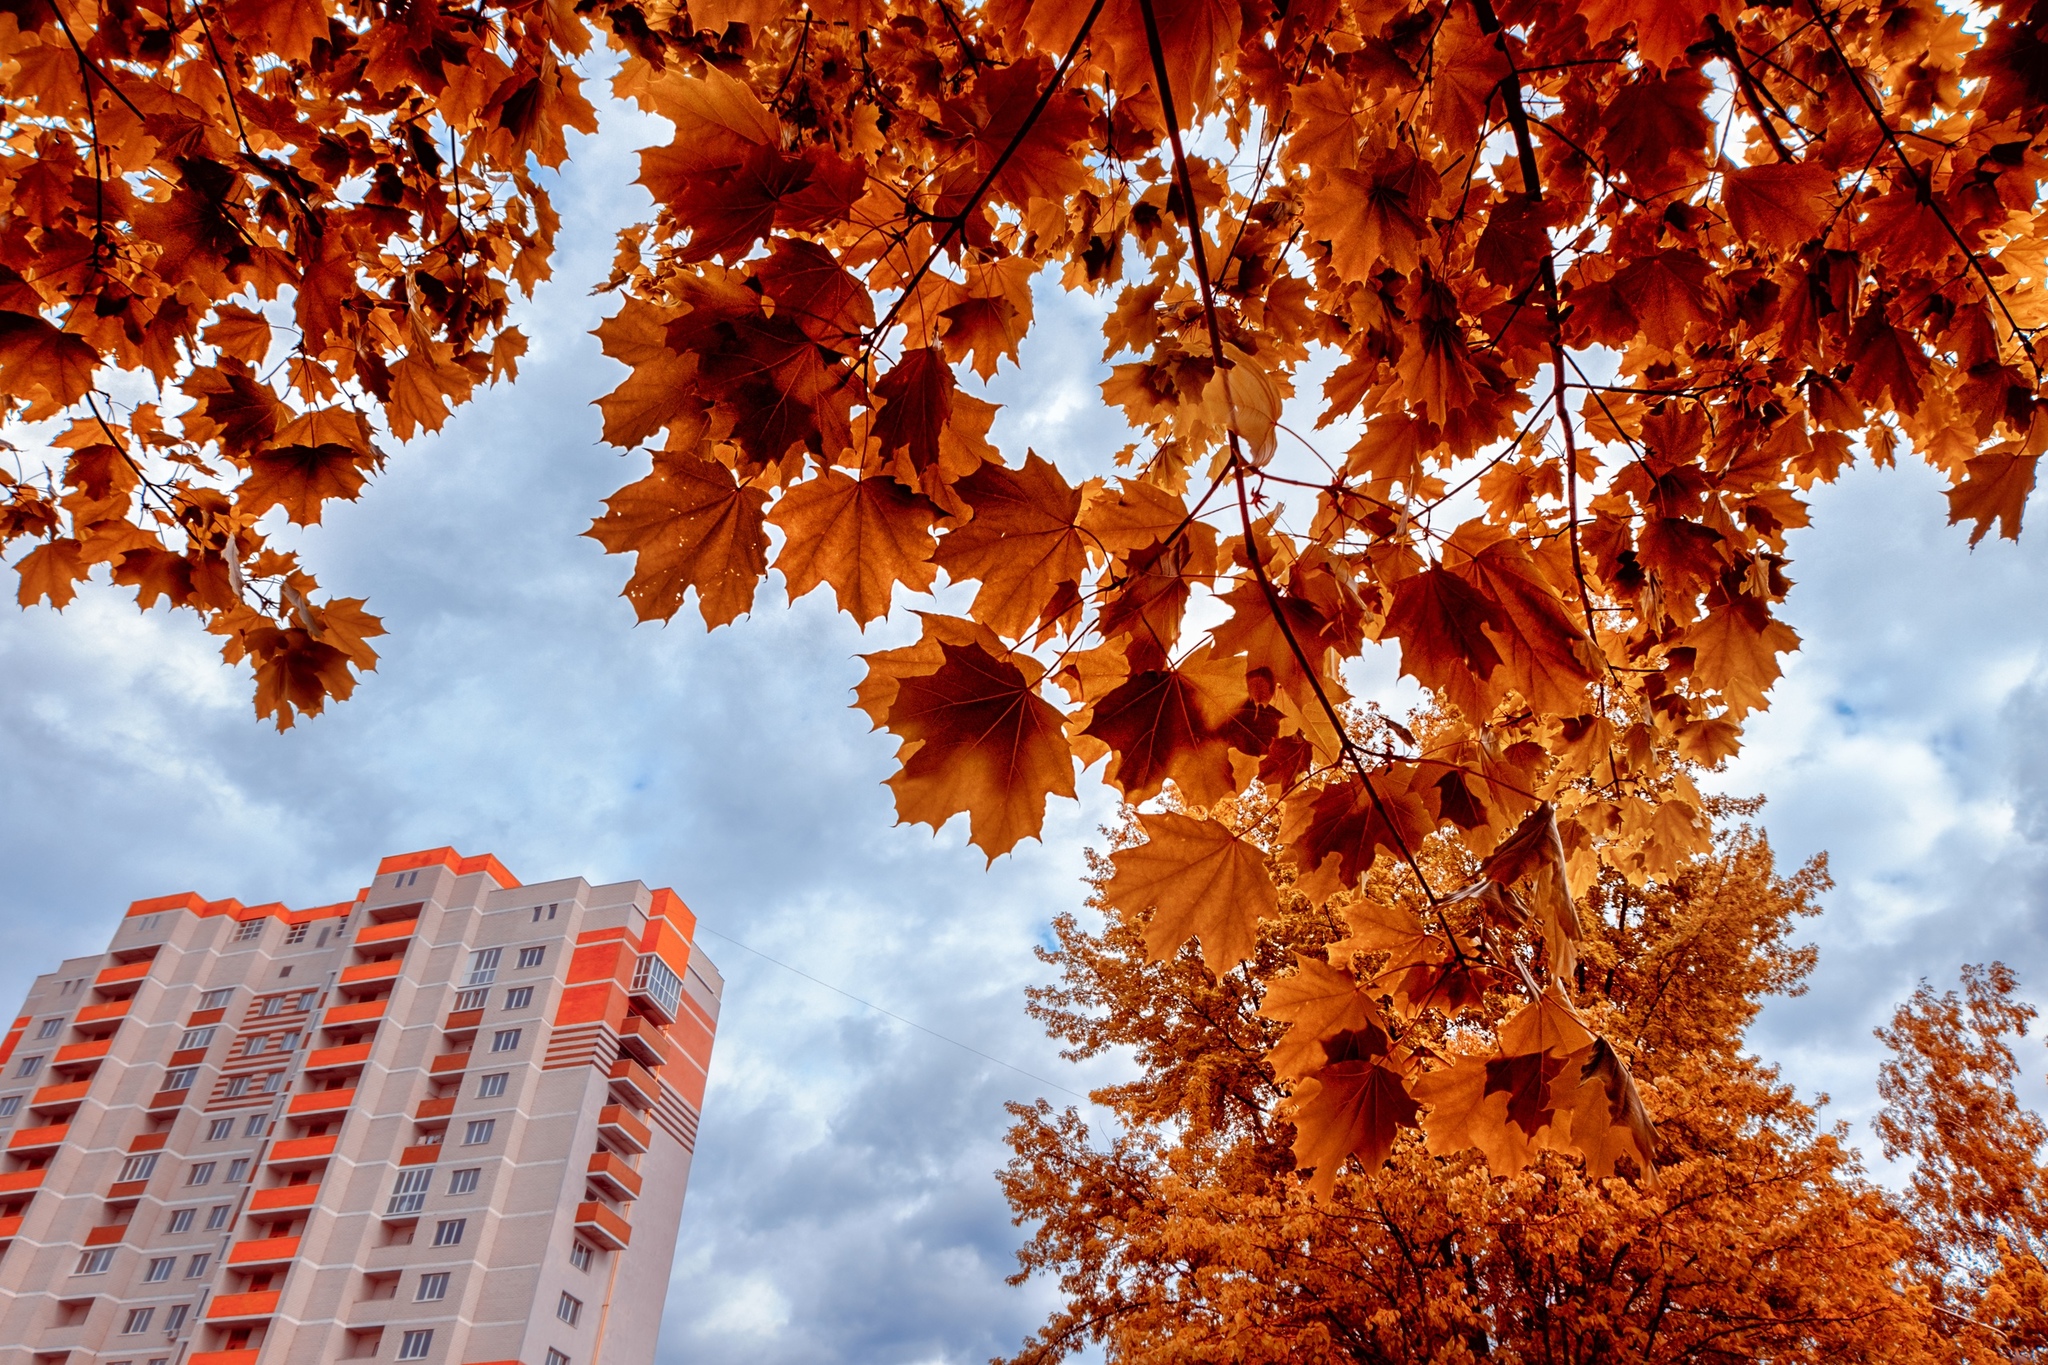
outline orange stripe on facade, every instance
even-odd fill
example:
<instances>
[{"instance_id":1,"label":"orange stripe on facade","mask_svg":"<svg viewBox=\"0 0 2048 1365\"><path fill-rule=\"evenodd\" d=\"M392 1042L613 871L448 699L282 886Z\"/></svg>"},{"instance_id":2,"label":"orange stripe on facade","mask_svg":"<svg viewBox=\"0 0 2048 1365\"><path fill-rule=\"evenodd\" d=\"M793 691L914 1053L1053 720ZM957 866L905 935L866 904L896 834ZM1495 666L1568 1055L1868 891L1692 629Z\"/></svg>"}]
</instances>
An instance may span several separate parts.
<instances>
[{"instance_id":1,"label":"orange stripe on facade","mask_svg":"<svg viewBox=\"0 0 2048 1365\"><path fill-rule=\"evenodd\" d=\"M450 846L383 858L378 865L378 875L444 865L460 876L483 873L489 876L503 889L517 888L522 883L492 854L465 857Z\"/></svg>"}]
</instances>

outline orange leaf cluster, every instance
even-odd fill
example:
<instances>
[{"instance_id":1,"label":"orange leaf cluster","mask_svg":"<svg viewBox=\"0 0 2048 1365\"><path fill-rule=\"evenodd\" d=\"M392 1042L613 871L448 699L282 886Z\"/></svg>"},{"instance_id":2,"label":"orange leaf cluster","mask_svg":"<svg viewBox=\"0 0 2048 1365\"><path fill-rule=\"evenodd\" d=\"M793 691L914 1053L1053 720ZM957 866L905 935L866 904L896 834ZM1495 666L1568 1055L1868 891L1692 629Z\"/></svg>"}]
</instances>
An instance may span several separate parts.
<instances>
[{"instance_id":1,"label":"orange leaf cluster","mask_svg":"<svg viewBox=\"0 0 2048 1365\"><path fill-rule=\"evenodd\" d=\"M596 124L572 65L597 40L618 54L612 90L674 130L638 163L656 215L621 235L600 342L627 374L599 403L606 441L652 458L589 532L636 563L625 592L641 619L668 619L691 599L713 627L747 612L771 568L795 595L826 585L861 624L887 616L897 595L973 583L963 615L926 614L920 642L873 655L860 704L899 739L898 816L939 827L958 814L991 858L1040 833L1048 798L1073 795L1077 760L1129 801L1178 800L1117 895L1158 904L1154 948L1196 935L1213 971L1243 960L1269 902L1210 806L1270 793L1282 860L1317 899L1354 897L1378 869L1407 868L1426 928L1393 971L1401 1008L1460 1010L1491 988L1570 1012L1583 940L1573 901L1607 869L1651 886L1705 846L1703 803L1679 764L1727 758L1798 638L1776 615L1810 486L1910 446L1948 478L1951 519L2016 536L2048 435L2035 333L2048 318L2039 212L2048 130L2038 15L2013 2L1964 17L1931 0L1668 5L1645 0L989 0L849 0L378 7L342 0L80 9L73 0L26 0L0 13L0 70L14 117L0 161L0 372L12 416L70 419L43 474L4 475L0 519L26 602L64 603L91 572L204 614L280 726L348 690L377 625L347 599L316 604L313 576L267 537L359 492L383 458L372 437L412 438L518 362L509 295L543 278L558 222L534 175ZM1467 1051L1434 1072L1441 1144L1479 1144L1504 1168L1549 1144L1604 1164L1652 1145L1613 1051L1556 1040ZM1121 452L1002 452L981 383L1023 356L1052 280L1098 300L1107 403L1135 435ZM1427 736L1350 726L1346 666L1383 646L1442 708ZM1318 1110L1376 1142L1406 1111L1380 1043L1360 1030ZM1418 851L1445 836L1488 864L1462 892L1424 876Z\"/></svg>"}]
</instances>

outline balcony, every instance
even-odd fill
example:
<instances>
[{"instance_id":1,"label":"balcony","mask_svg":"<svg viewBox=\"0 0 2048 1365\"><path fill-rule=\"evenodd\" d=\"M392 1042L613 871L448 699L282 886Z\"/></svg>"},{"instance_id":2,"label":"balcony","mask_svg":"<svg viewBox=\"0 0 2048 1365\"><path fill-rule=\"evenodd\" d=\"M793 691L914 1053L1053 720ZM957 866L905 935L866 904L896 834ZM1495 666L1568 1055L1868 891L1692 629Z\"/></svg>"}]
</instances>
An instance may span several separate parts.
<instances>
[{"instance_id":1,"label":"balcony","mask_svg":"<svg viewBox=\"0 0 2048 1365\"><path fill-rule=\"evenodd\" d=\"M47 1174L46 1169L34 1169L0 1174L0 1196L16 1195L33 1192L40 1188Z\"/></svg>"},{"instance_id":2,"label":"balcony","mask_svg":"<svg viewBox=\"0 0 2048 1365\"><path fill-rule=\"evenodd\" d=\"M481 1008L449 1012L444 1022L444 1030L450 1035L473 1035L480 1025L485 1011Z\"/></svg>"},{"instance_id":3,"label":"balcony","mask_svg":"<svg viewBox=\"0 0 2048 1365\"><path fill-rule=\"evenodd\" d=\"M73 1021L73 1027L83 1032L94 1035L112 1032L127 1014L132 1001L122 999L86 1006L79 1010Z\"/></svg>"},{"instance_id":4,"label":"balcony","mask_svg":"<svg viewBox=\"0 0 2048 1365\"><path fill-rule=\"evenodd\" d=\"M398 1164L403 1167L435 1163L442 1151L442 1143L435 1142L415 1144L401 1149Z\"/></svg>"},{"instance_id":5,"label":"balcony","mask_svg":"<svg viewBox=\"0 0 2048 1365\"><path fill-rule=\"evenodd\" d=\"M251 1213L309 1208L317 1202L320 1186L312 1183L278 1186L253 1192L250 1200L249 1209Z\"/></svg>"},{"instance_id":6,"label":"balcony","mask_svg":"<svg viewBox=\"0 0 2048 1365\"><path fill-rule=\"evenodd\" d=\"M53 1067L61 1069L87 1065L95 1065L104 1059L111 1047L111 1038L102 1038L96 1040L70 1044L58 1048L51 1058Z\"/></svg>"},{"instance_id":7,"label":"balcony","mask_svg":"<svg viewBox=\"0 0 2048 1365\"><path fill-rule=\"evenodd\" d=\"M353 1087L340 1089L305 1093L294 1096L288 1104L286 1112L288 1116L296 1118L314 1114L345 1111L352 1106L357 1092Z\"/></svg>"},{"instance_id":8,"label":"balcony","mask_svg":"<svg viewBox=\"0 0 2048 1365\"><path fill-rule=\"evenodd\" d=\"M371 1048L370 1042L355 1043L312 1050L307 1056L304 1069L308 1074L324 1071L359 1068L367 1062Z\"/></svg>"},{"instance_id":9,"label":"balcony","mask_svg":"<svg viewBox=\"0 0 2048 1365\"><path fill-rule=\"evenodd\" d=\"M455 1096L423 1099L417 1107L414 1115L416 1123L427 1124L437 1123L445 1125L452 1113L455 1105Z\"/></svg>"},{"instance_id":10,"label":"balcony","mask_svg":"<svg viewBox=\"0 0 2048 1365\"><path fill-rule=\"evenodd\" d=\"M130 1227L129 1223L117 1223L92 1227L87 1232L84 1239L84 1246L93 1247L116 1245L121 1243Z\"/></svg>"},{"instance_id":11,"label":"balcony","mask_svg":"<svg viewBox=\"0 0 2048 1365\"><path fill-rule=\"evenodd\" d=\"M209 1323L237 1321L244 1322L272 1317L276 1313L281 1290L223 1294L212 1299L205 1314Z\"/></svg>"},{"instance_id":12,"label":"balcony","mask_svg":"<svg viewBox=\"0 0 2048 1365\"><path fill-rule=\"evenodd\" d=\"M8 1243L18 1235L23 1221L23 1215L15 1215L8 1217L0 1218L0 1246Z\"/></svg>"},{"instance_id":13,"label":"balcony","mask_svg":"<svg viewBox=\"0 0 2048 1365\"><path fill-rule=\"evenodd\" d=\"M172 1090L168 1089L156 1092L144 1106L146 1110L153 1112L172 1110L182 1107L190 1098L193 1092L190 1088Z\"/></svg>"},{"instance_id":14,"label":"balcony","mask_svg":"<svg viewBox=\"0 0 2048 1365\"><path fill-rule=\"evenodd\" d=\"M198 1027L206 1025L219 1023L226 1015L226 1008L211 1008L194 1011L188 1018L186 1022L186 1027Z\"/></svg>"},{"instance_id":15,"label":"balcony","mask_svg":"<svg viewBox=\"0 0 2048 1365\"><path fill-rule=\"evenodd\" d=\"M321 1027L325 1029L342 1029L373 1025L382 1019L388 1004L386 1000L377 1000L330 1007L322 1017Z\"/></svg>"},{"instance_id":16,"label":"balcony","mask_svg":"<svg viewBox=\"0 0 2048 1365\"><path fill-rule=\"evenodd\" d=\"M578 1204L575 1225L576 1232L594 1245L607 1250L623 1250L630 1244L631 1226L624 1217L596 1201L584 1201Z\"/></svg>"},{"instance_id":17,"label":"balcony","mask_svg":"<svg viewBox=\"0 0 2048 1365\"><path fill-rule=\"evenodd\" d=\"M650 1068L658 1068L673 1060L672 1046L661 1027L647 1017L638 1014L628 1016L621 1027L618 1040L622 1051Z\"/></svg>"},{"instance_id":18,"label":"balcony","mask_svg":"<svg viewBox=\"0 0 2048 1365\"><path fill-rule=\"evenodd\" d=\"M659 1084L648 1070L630 1058L622 1057L613 1064L608 1077L615 1094L621 1095L629 1102L642 1109L651 1108L659 1097Z\"/></svg>"},{"instance_id":19,"label":"balcony","mask_svg":"<svg viewBox=\"0 0 2048 1365\"><path fill-rule=\"evenodd\" d=\"M635 1154L646 1152L651 1144L651 1131L647 1125L622 1106L614 1104L605 1106L600 1111L598 1132L601 1137L613 1145Z\"/></svg>"},{"instance_id":20,"label":"balcony","mask_svg":"<svg viewBox=\"0 0 2048 1365\"><path fill-rule=\"evenodd\" d=\"M266 1164L275 1169L289 1169L310 1166L330 1159L336 1147L339 1138L334 1134L321 1135L277 1140L271 1145Z\"/></svg>"},{"instance_id":21,"label":"balcony","mask_svg":"<svg viewBox=\"0 0 2048 1365\"><path fill-rule=\"evenodd\" d=\"M27 1155L39 1152L52 1152L61 1145L68 1133L69 1125L65 1123L20 1129L13 1134L6 1147L10 1155Z\"/></svg>"},{"instance_id":22,"label":"balcony","mask_svg":"<svg viewBox=\"0 0 2048 1365\"><path fill-rule=\"evenodd\" d=\"M471 1054L467 1051L443 1054L430 1059L428 1069L430 1074L438 1076L443 1075L458 1074L466 1070L469 1064Z\"/></svg>"},{"instance_id":23,"label":"balcony","mask_svg":"<svg viewBox=\"0 0 2048 1365\"><path fill-rule=\"evenodd\" d=\"M361 964L344 968L339 977L336 988L345 996L356 996L372 994L387 988L398 979L402 969L402 962L396 958L386 961Z\"/></svg>"},{"instance_id":24,"label":"balcony","mask_svg":"<svg viewBox=\"0 0 2048 1365\"><path fill-rule=\"evenodd\" d=\"M295 1235L243 1241L234 1244L229 1254L228 1264L237 1269L245 1270L287 1264L296 1257L301 1239Z\"/></svg>"},{"instance_id":25,"label":"balcony","mask_svg":"<svg viewBox=\"0 0 2048 1365\"><path fill-rule=\"evenodd\" d=\"M136 962L111 966L103 970L94 978L93 987L96 993L104 998L117 998L124 999L133 995L149 972L152 962L146 959Z\"/></svg>"},{"instance_id":26,"label":"balcony","mask_svg":"<svg viewBox=\"0 0 2048 1365\"><path fill-rule=\"evenodd\" d=\"M208 1049L203 1047L183 1049L172 1052L166 1065L171 1068L200 1065L205 1059Z\"/></svg>"},{"instance_id":27,"label":"balcony","mask_svg":"<svg viewBox=\"0 0 2048 1365\"><path fill-rule=\"evenodd\" d=\"M256 1365L261 1351L257 1348L239 1348L207 1352L196 1352L188 1357L188 1365Z\"/></svg>"},{"instance_id":28,"label":"balcony","mask_svg":"<svg viewBox=\"0 0 2048 1365\"><path fill-rule=\"evenodd\" d=\"M641 1175L613 1152L597 1152L590 1157L587 1167L587 1179L602 1192L619 1201L630 1202L638 1198L642 1187Z\"/></svg>"},{"instance_id":29,"label":"balcony","mask_svg":"<svg viewBox=\"0 0 2048 1365\"><path fill-rule=\"evenodd\" d=\"M106 1198L108 1204L131 1204L137 1202L144 1193L149 1182L146 1178L127 1181L117 1181L110 1184Z\"/></svg>"},{"instance_id":30,"label":"balcony","mask_svg":"<svg viewBox=\"0 0 2048 1365\"><path fill-rule=\"evenodd\" d=\"M376 945L403 943L411 939L418 927L417 918L396 920L380 924L366 925L357 932L354 941L357 948L361 949Z\"/></svg>"},{"instance_id":31,"label":"balcony","mask_svg":"<svg viewBox=\"0 0 2048 1365\"><path fill-rule=\"evenodd\" d=\"M136 1135L131 1141L127 1149L130 1154L158 1151L165 1147L169 1132L156 1132Z\"/></svg>"},{"instance_id":32,"label":"balcony","mask_svg":"<svg viewBox=\"0 0 2048 1365\"><path fill-rule=\"evenodd\" d=\"M636 1008L647 1012L664 1024L674 1021L679 1011L683 987L681 977L656 954L646 953L638 958L629 990L629 1002Z\"/></svg>"},{"instance_id":33,"label":"balcony","mask_svg":"<svg viewBox=\"0 0 2048 1365\"><path fill-rule=\"evenodd\" d=\"M68 1113L76 1109L85 1097L89 1088L90 1081L76 1081L45 1086L33 1092L28 1106L32 1111L50 1113Z\"/></svg>"}]
</instances>

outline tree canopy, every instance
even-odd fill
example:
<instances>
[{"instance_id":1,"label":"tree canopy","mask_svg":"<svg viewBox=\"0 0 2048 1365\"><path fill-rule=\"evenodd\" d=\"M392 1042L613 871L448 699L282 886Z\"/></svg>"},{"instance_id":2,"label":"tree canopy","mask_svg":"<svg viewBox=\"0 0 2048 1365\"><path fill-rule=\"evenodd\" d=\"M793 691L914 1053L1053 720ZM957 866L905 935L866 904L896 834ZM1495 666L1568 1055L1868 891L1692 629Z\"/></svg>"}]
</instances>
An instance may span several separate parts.
<instances>
[{"instance_id":1,"label":"tree canopy","mask_svg":"<svg viewBox=\"0 0 2048 1365\"><path fill-rule=\"evenodd\" d=\"M254 673L256 710L282 727L350 692L382 627L359 598L325 595L287 530L360 493L386 457L519 364L513 300L546 278L559 223L544 176L596 122L577 67L608 51L612 90L674 128L639 160L655 216L620 237L600 341L628 375L599 401L606 442L648 455L650 472L613 495L589 533L634 564L624 592L642 619L735 620L772 568L795 597L825 586L861 625L937 589L965 613L926 612L918 643L872 654L858 704L899 740L898 816L937 827L960 814L991 859L1030 836L1088 766L1131 803L1177 794L1121 859L1112 900L1157 911L1151 948L1166 955L1191 935L1218 976L1247 959L1276 903L1264 855L1217 805L1254 792L1273 803L1278 853L1304 890L1326 901L1397 865L1421 901L1352 928L1365 946L1406 945L1396 1012L1463 1007L1503 988L1523 999L1491 1061L1393 1057L1391 1032L1352 1028L1363 1090L1328 1100L1387 1109L1493 1095L1476 1067L1578 1065L1574 1138L1597 1168L1650 1142L1620 1050L1578 1016L1586 894L1608 870L1648 888L1706 848L1707 808L1683 766L1728 757L1797 638L1776 615L1807 490L1861 458L1887 464L1909 450L1947 475L1952 520L2016 536L2047 434L2034 334L2048 315L2038 204L2048 112L2048 8L1811 0L985 0L581 0L0 0L7 139L0 174L0 409L49 435L6 476L0 522L24 603L63 606L101 565L140 602L193 610ZM1133 435L1120 451L998 451L984 383L1020 350L1043 289L1096 296L1109 375L1101 394ZM1384 645L1443 708L1426 736L1390 722L1353 734L1345 665ZM1447 831L1477 860L1459 885L1429 876L1418 850ZM1507 1129L1478 1121L1454 1143L1499 1144Z\"/></svg>"},{"instance_id":2,"label":"tree canopy","mask_svg":"<svg viewBox=\"0 0 2048 1365\"><path fill-rule=\"evenodd\" d=\"M1105 895L1117 874L1114 857L1096 859L1092 913L1056 921L1055 984L1033 991L1033 1010L1075 1058L1118 1050L1136 1061L1137 1078L1093 1092L1110 1122L1097 1132L1075 1111L1017 1104L1004 1186L1018 1221L1031 1225L1018 1277L1056 1277L1061 1304L1011 1365L1040 1365L1089 1350L1117 1362L1657 1362L2037 1362L2048 1343L2042 1231L2048 1212L2041 1120L2016 1100L2013 1039L2032 1017L2003 966L1966 969L1964 999L1923 986L1881 1035L1890 1046L1877 1131L1913 1174L1896 1196L1871 1181L1840 1128L1824 1129L1770 1066L1741 1051L1741 1035L1767 997L1802 991L1814 954L1792 940L1828 883L1821 863L1781 876L1763 836L1730 820L1714 846L1650 889L1608 871L1587 896L1580 1010L1623 1048L1658 1121L1655 1165L1622 1182L1568 1156L1555 1126L1576 1132L1576 1115L1544 1119L1535 1088L1488 1088L1512 1137L1472 1152L1442 1136L1470 1122L1459 1106L1398 1114L1366 1144L1348 1145L1386 1113L1367 1104L1331 1105L1332 1091L1359 1092L1350 1041L1302 1002L1386 978L1357 958L1355 909L1334 912L1289 884L1240 967L1218 979L1190 946L1162 961L1147 945L1152 916L1117 911ZM1470 1027L1437 1015L1410 1026L1411 1047L1450 1050ZM1475 1007L1498 1022L1521 1006L1492 992ZM1125 849L1143 836L1135 818L1116 834Z\"/></svg>"}]
</instances>

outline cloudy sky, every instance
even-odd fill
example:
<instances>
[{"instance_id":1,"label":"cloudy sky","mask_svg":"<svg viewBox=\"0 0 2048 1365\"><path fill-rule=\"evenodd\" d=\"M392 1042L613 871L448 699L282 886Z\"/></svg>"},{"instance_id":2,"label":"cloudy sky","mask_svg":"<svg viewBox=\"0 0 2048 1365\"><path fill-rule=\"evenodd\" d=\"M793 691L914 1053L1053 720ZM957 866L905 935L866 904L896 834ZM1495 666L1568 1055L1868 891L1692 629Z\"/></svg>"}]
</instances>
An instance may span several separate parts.
<instances>
[{"instance_id":1,"label":"cloudy sky","mask_svg":"<svg viewBox=\"0 0 2048 1365\"><path fill-rule=\"evenodd\" d=\"M628 567L580 536L606 495L642 469L599 444L594 397L617 380L591 338L612 227L641 211L630 150L652 136L616 111L606 136L582 142L558 201L576 237L523 322L536 341L518 385L489 392L306 539L325 583L385 616L384 662L349 703L280 737L251 716L246 675L224 669L196 624L90 589L66 612L0 613L0 998L64 955L100 950L127 901L178 890L310 906L351 896L384 854L443 844L498 855L522 878L638 879L676 886L710 928L1072 1091L1109 1076L1063 1064L1021 1011L1047 920L1079 899L1082 851L1110 810L1096 790L1050 813L1045 838L986 869L961 829L895 828L887 789L894 745L847 706L862 652L906 639L900 621L857 633L821 592L790 608L771 584L748 619L709 635L690 611L670 627L638 626L617 593ZM1958 963L2002 956L2048 996L2048 944L2040 915L2048 834L2048 642L2043 539L1968 548L1924 471L1861 471L1816 498L1814 528L1796 536L1792 619L1807 642L1723 787L1770 797L1764 820L1787 863L1827 850L1838 885L1814 934L1824 953L1811 994L1771 1009L1755 1046L1853 1122L1873 1105L1874 1026L1922 974L1949 981ZM995 1187L1006 1100L1070 1096L887 1018L713 936L705 939L729 985L663 1336L662 1364L982 1361L1013 1349L1048 1309L1048 1288L1006 1286L1018 1237ZM1003 448L1096 463L1124 439L1099 410L1092 319L1045 296L1023 368L998 377Z\"/></svg>"}]
</instances>

